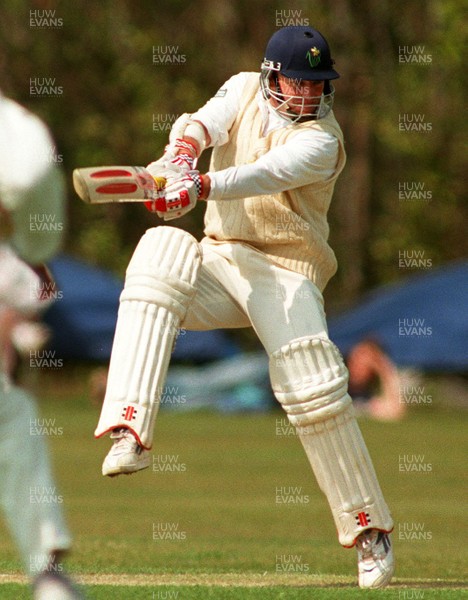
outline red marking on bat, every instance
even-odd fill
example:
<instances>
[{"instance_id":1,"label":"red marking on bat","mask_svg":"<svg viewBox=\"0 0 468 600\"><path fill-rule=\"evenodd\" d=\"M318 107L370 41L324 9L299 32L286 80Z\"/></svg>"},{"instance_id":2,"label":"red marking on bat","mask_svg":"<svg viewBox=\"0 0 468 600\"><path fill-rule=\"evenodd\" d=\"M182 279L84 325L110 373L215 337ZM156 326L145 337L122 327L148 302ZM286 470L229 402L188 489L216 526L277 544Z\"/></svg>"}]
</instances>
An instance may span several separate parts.
<instances>
[{"instance_id":1,"label":"red marking on bat","mask_svg":"<svg viewBox=\"0 0 468 600\"><path fill-rule=\"evenodd\" d=\"M133 173L129 171L121 169L109 169L105 170L102 170L94 172L89 177L96 178L119 177L132 177Z\"/></svg>"},{"instance_id":2,"label":"red marking on bat","mask_svg":"<svg viewBox=\"0 0 468 600\"><path fill-rule=\"evenodd\" d=\"M127 194L135 192L138 188L137 184L128 182L124 182L122 183L114 183L106 184L96 188L96 193L109 194Z\"/></svg>"}]
</instances>

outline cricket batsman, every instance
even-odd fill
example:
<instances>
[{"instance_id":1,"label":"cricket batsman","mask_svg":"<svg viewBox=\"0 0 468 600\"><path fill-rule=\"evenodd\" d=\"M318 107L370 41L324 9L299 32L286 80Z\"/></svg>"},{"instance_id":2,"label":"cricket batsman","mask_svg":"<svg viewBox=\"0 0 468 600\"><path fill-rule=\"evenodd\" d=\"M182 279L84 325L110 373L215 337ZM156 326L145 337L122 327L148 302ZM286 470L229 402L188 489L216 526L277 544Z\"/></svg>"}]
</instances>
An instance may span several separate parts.
<instances>
[{"instance_id":1,"label":"cricket batsman","mask_svg":"<svg viewBox=\"0 0 468 600\"><path fill-rule=\"evenodd\" d=\"M348 373L340 353L328 335L322 293L337 267L335 256L327 241L329 233L327 214L336 181L346 162L343 135L332 111L334 92L332 81L338 77L326 39L310 26L292 26L277 30L268 42L260 73L242 72L230 78L204 106L194 113L182 115L174 124L163 157L146 167L154 177L166 179L167 203L148 201L146 206L167 221L185 214L201 200L207 202L204 237L200 243L184 230L168 226L153 227L143 235L128 266L118 316L105 399L95 435L99 437L109 433L114 443L103 464L103 474L109 476L135 472L149 466L154 426L174 341L180 326L190 330L253 327L268 355L272 390L297 431L319 485L328 501L342 546L357 548L359 584L363 589L387 586L395 569L389 534L394 526L347 392ZM209 173L202 174L196 169L197 159L208 146L213 148Z\"/></svg>"},{"instance_id":2,"label":"cricket batsman","mask_svg":"<svg viewBox=\"0 0 468 600\"><path fill-rule=\"evenodd\" d=\"M62 225L65 219L63 177L50 157L53 150L53 142L45 125L35 116L0 93L0 305L3 314L31 315L39 310L40 297L52 292L54 283L44 263L56 253L62 241L63 229L41 229L33 226L46 215ZM54 480L44 436L37 433L38 414L35 399L27 392L14 384L0 354L0 504L28 575L33 585L34 600L77 600L83 597L63 572L62 558L71 546L70 534L66 525L58 492ZM4 318L0 320L0 347L8 343L14 319Z\"/></svg>"}]
</instances>

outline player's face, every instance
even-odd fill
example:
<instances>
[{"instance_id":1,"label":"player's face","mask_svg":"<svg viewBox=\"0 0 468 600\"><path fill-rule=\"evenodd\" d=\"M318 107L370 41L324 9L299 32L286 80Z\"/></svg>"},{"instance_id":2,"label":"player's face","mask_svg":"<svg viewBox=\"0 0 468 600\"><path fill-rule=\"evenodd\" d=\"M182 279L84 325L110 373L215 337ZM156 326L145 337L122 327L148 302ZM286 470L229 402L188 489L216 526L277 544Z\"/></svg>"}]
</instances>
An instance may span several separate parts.
<instances>
[{"instance_id":1,"label":"player's face","mask_svg":"<svg viewBox=\"0 0 468 600\"><path fill-rule=\"evenodd\" d=\"M319 106L324 87L324 81L314 81L298 79L288 78L278 73L278 82L282 93L286 96L294 96L287 103L289 111L299 114L301 111L304 113L314 114Z\"/></svg>"}]
</instances>

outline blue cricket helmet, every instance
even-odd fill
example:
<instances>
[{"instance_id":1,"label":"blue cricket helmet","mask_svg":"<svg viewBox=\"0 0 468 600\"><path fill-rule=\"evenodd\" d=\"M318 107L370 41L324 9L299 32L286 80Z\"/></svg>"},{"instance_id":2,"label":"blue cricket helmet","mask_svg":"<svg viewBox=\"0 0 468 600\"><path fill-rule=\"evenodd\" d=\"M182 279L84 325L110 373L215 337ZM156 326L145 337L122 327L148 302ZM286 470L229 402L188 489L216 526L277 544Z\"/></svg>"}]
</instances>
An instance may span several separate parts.
<instances>
[{"instance_id":1,"label":"blue cricket helmet","mask_svg":"<svg viewBox=\"0 0 468 600\"><path fill-rule=\"evenodd\" d=\"M273 34L267 45L264 58L261 67L261 86L263 97L272 104L275 110L283 116L295 121L309 119L320 119L330 112L334 98L334 88L329 81L339 78L339 74L333 67L334 63L328 43L320 32L309 26L289 26L280 29ZM315 105L303 105L303 109L299 115L288 106L288 102L297 101L301 96L286 95L282 93L278 81L278 73L290 79L298 81L324 81L324 92L320 97L316 97Z\"/></svg>"}]
</instances>

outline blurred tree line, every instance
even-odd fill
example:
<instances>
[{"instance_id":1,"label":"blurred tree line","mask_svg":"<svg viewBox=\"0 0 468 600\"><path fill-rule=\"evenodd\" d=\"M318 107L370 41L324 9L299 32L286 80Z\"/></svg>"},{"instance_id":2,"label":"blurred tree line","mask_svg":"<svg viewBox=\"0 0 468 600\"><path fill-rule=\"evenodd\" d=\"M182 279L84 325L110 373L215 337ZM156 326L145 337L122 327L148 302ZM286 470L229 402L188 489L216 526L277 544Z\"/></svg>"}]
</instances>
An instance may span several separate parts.
<instances>
[{"instance_id":1,"label":"blurred tree line","mask_svg":"<svg viewBox=\"0 0 468 600\"><path fill-rule=\"evenodd\" d=\"M120 164L144 165L162 154L170 126L182 112L192 112L208 100L228 77L241 70L258 71L268 37L279 27L286 25L311 25L322 31L330 43L340 77L336 82L335 113L344 130L349 163L338 183L330 214L331 242L339 261L339 270L325 293L330 310L346 307L372 286L405 278L416 270L400 264L401 255L423 257L426 268L435 268L467 254L467 218L464 191L464 154L466 71L462 64L465 38L463 2L459 0L414 0L396 3L389 0L317 0L313 3L299 0L201 0L197 1L105 0L96 3L83 0L6 0L2 3L0 26L0 89L44 118L52 130L56 143L52 159L63 164L69 190L69 230L66 251L122 275L137 241L145 229L160 222L140 205L86 206L74 195L70 174L75 167ZM203 212L202 204L176 224L201 237ZM209 156L202 156L200 168L207 168Z\"/></svg>"}]
</instances>

